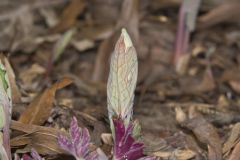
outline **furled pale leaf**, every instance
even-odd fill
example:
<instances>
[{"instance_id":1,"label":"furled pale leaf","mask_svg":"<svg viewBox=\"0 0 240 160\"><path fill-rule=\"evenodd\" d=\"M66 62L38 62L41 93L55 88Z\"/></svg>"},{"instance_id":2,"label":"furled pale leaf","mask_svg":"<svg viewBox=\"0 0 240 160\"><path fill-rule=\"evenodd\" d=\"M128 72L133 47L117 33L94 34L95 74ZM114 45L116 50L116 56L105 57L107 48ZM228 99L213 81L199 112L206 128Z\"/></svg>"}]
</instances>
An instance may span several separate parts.
<instances>
[{"instance_id":1,"label":"furled pale leaf","mask_svg":"<svg viewBox=\"0 0 240 160\"><path fill-rule=\"evenodd\" d=\"M12 106L11 92L10 85L7 73L2 61L0 61L0 133L0 149L1 147L0 153L0 157L6 157L6 153L7 155L9 160L11 159L10 144L10 129L9 131L10 122L11 118Z\"/></svg>"},{"instance_id":2,"label":"furled pale leaf","mask_svg":"<svg viewBox=\"0 0 240 160\"><path fill-rule=\"evenodd\" d=\"M113 116L115 116L120 118L124 120L125 125L129 125L128 124L132 116L132 112L134 95L134 91L136 86L138 67L136 51L128 34L125 29L123 29L121 35L116 44L115 49L111 57L110 70L107 86L107 91L108 109L110 122ZM111 121L111 125L112 131L114 131L113 127Z\"/></svg>"},{"instance_id":3,"label":"furled pale leaf","mask_svg":"<svg viewBox=\"0 0 240 160\"><path fill-rule=\"evenodd\" d=\"M83 129L78 126L77 119L74 117L71 123L69 131L70 136L69 138L65 136L61 135L59 136L58 140L59 146L77 159L75 160L96 160L98 159L98 155L97 152L90 152L89 150L90 140L90 136L88 130L85 128L83 128Z\"/></svg>"},{"instance_id":4,"label":"furled pale leaf","mask_svg":"<svg viewBox=\"0 0 240 160\"><path fill-rule=\"evenodd\" d=\"M27 124L36 124L40 125L44 123L48 118L50 115L52 109L56 91L72 83L72 80L68 78L65 78L60 81L54 84L50 87L46 89L43 93L34 98L34 99L22 114L19 119L20 122Z\"/></svg>"}]
</instances>

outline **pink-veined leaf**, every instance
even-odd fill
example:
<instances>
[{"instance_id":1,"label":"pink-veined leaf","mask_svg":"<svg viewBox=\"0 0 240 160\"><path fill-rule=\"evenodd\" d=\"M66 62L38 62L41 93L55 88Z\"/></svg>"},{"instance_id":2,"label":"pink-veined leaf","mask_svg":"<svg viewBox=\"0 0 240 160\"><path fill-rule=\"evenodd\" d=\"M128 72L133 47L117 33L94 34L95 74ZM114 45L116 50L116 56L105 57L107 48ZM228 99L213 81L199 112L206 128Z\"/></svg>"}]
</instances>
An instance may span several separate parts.
<instances>
[{"instance_id":1,"label":"pink-veined leaf","mask_svg":"<svg viewBox=\"0 0 240 160\"><path fill-rule=\"evenodd\" d=\"M138 70L138 65L136 51L128 34L125 29L122 29L122 32L116 44L115 49L111 57L110 70L107 86L107 94L108 106L109 118L111 122L111 127L113 131L112 117L115 116L121 118L124 122L125 125L128 125L130 120L132 116L132 112L134 95L134 91L136 87L137 78Z\"/></svg>"}]
</instances>

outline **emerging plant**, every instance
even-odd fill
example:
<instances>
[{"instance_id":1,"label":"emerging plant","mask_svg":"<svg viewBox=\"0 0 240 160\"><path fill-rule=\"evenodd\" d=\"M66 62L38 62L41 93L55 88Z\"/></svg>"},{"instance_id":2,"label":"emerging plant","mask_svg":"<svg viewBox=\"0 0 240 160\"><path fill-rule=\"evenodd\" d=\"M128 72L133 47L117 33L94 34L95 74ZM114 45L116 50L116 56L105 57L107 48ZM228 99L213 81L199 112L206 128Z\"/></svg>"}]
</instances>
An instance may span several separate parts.
<instances>
[{"instance_id":1,"label":"emerging plant","mask_svg":"<svg viewBox=\"0 0 240 160\"><path fill-rule=\"evenodd\" d=\"M114 133L114 129L112 121L113 117L122 119L126 128L130 122L132 115L134 95L134 91L136 86L138 71L138 65L136 51L134 47L130 38L125 29L123 29L121 35L116 44L115 49L113 53L111 58L110 71L107 86L107 96L108 106L109 120L110 118L112 132Z\"/></svg>"},{"instance_id":2,"label":"emerging plant","mask_svg":"<svg viewBox=\"0 0 240 160\"><path fill-rule=\"evenodd\" d=\"M195 29L195 25L197 17L197 16L201 2L201 0L183 0L182 3L179 14L178 25L175 46L175 51L173 59L173 62L176 67L177 72L179 72L180 68L179 68L183 60L184 56L187 52L189 44L190 35Z\"/></svg>"},{"instance_id":3,"label":"emerging plant","mask_svg":"<svg viewBox=\"0 0 240 160\"><path fill-rule=\"evenodd\" d=\"M90 152L89 150L90 140L90 136L88 130L85 128L83 128L83 129L78 126L77 119L74 117L71 123L69 131L70 137L68 137L61 135L58 138L58 140L59 146L72 155L77 159L75 160L96 160L98 159L98 155L97 152Z\"/></svg>"},{"instance_id":4,"label":"emerging plant","mask_svg":"<svg viewBox=\"0 0 240 160\"><path fill-rule=\"evenodd\" d=\"M116 44L115 49L111 57L110 70L107 87L108 113L112 132L114 141L113 158L115 160L135 160L139 159L152 160L156 158L152 157L144 157L143 149L145 145L141 142L137 142L140 136L140 126L136 121L132 121L133 105L134 95L134 91L136 86L138 70L138 65L136 51L128 34L125 29L122 29L122 32Z\"/></svg>"},{"instance_id":5,"label":"emerging plant","mask_svg":"<svg viewBox=\"0 0 240 160\"><path fill-rule=\"evenodd\" d=\"M3 160L11 160L10 140L10 128L9 130L10 125L12 108L12 103L11 94L10 85L7 73L6 74L6 70L2 62L0 60L0 159Z\"/></svg>"}]
</instances>

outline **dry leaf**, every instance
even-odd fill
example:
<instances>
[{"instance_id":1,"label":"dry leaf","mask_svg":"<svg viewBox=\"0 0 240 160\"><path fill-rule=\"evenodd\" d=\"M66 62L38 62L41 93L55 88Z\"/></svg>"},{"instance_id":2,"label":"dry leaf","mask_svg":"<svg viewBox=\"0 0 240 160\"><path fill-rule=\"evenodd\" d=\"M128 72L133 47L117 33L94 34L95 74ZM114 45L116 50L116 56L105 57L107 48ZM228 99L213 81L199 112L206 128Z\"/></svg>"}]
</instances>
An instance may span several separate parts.
<instances>
[{"instance_id":1,"label":"dry leaf","mask_svg":"<svg viewBox=\"0 0 240 160\"><path fill-rule=\"evenodd\" d=\"M164 159L171 159L184 160L188 160L194 158L196 154L191 150L187 149L181 150L176 149L176 150L172 152L162 151L154 152L153 155L159 157L163 158Z\"/></svg>"},{"instance_id":2,"label":"dry leaf","mask_svg":"<svg viewBox=\"0 0 240 160\"><path fill-rule=\"evenodd\" d=\"M216 86L212 71L211 72L211 68L208 67L205 72L203 76L203 78L200 83L196 84L197 83L192 83L192 81L186 82L182 82L186 84L182 85L182 90L184 93L191 94L199 94L204 92L208 92L211 91L216 88Z\"/></svg>"},{"instance_id":3,"label":"dry leaf","mask_svg":"<svg viewBox=\"0 0 240 160\"><path fill-rule=\"evenodd\" d=\"M224 144L223 149L223 154L228 154L226 153L231 151L231 150L237 142L240 137L240 123L237 123L237 125L236 123L232 129L231 133L228 139Z\"/></svg>"},{"instance_id":4,"label":"dry leaf","mask_svg":"<svg viewBox=\"0 0 240 160\"><path fill-rule=\"evenodd\" d=\"M240 85L239 81L229 81L229 83L231 87L235 92L240 93Z\"/></svg>"},{"instance_id":5,"label":"dry leaf","mask_svg":"<svg viewBox=\"0 0 240 160\"><path fill-rule=\"evenodd\" d=\"M25 145L27 145L25 149L23 150L28 151L30 151L32 147L33 148L37 150L40 154L45 154L52 155L62 153L64 153L62 149L58 146L57 139L58 135L63 134L63 135L67 135L67 133L63 131L48 127L39 126L26 124L16 121L12 121L11 125L11 129L24 132L26 134L18 136L11 139L11 146L14 147L19 147Z\"/></svg>"},{"instance_id":6,"label":"dry leaf","mask_svg":"<svg viewBox=\"0 0 240 160\"><path fill-rule=\"evenodd\" d=\"M193 118L191 118L183 123L181 124L187 128L193 131L193 132L199 141L207 145L208 145L208 159L211 160L221 160L222 158L222 152L221 141L219 136L217 132L215 127L210 123L205 120L204 117L199 114L193 113L195 114Z\"/></svg>"},{"instance_id":7,"label":"dry leaf","mask_svg":"<svg viewBox=\"0 0 240 160\"><path fill-rule=\"evenodd\" d=\"M33 64L32 66L25 70L19 73L21 74L19 76L20 78L23 82L24 85L27 85L32 84L33 81L37 76L42 74L45 73L45 68L44 68L38 64Z\"/></svg>"},{"instance_id":8,"label":"dry leaf","mask_svg":"<svg viewBox=\"0 0 240 160\"><path fill-rule=\"evenodd\" d=\"M77 20L78 15L82 13L86 5L84 0L72 0L69 4L64 10L60 21L57 25L50 30L51 33L56 33L65 31L71 27L76 23L76 18Z\"/></svg>"},{"instance_id":9,"label":"dry leaf","mask_svg":"<svg viewBox=\"0 0 240 160\"><path fill-rule=\"evenodd\" d=\"M74 40L71 41L72 46L77 50L80 52L81 52L85 51L94 47L94 42L91 40L87 39L79 40L79 41L74 39Z\"/></svg>"},{"instance_id":10,"label":"dry leaf","mask_svg":"<svg viewBox=\"0 0 240 160\"><path fill-rule=\"evenodd\" d=\"M50 87L46 89L45 90L43 93L35 97L33 101L29 105L19 118L19 122L21 122L27 124L36 124L41 125L47 120L50 115L52 109L56 91L72 83L72 80L68 78L65 78L58 82L57 82Z\"/></svg>"},{"instance_id":11,"label":"dry leaf","mask_svg":"<svg viewBox=\"0 0 240 160\"><path fill-rule=\"evenodd\" d=\"M230 160L240 160L240 155L239 157L240 149L240 143L239 141L233 150L231 155L229 159Z\"/></svg>"},{"instance_id":12,"label":"dry leaf","mask_svg":"<svg viewBox=\"0 0 240 160\"><path fill-rule=\"evenodd\" d=\"M200 17L199 20L200 23L199 23L198 27L202 29L216 25L220 23L228 21L239 22L238 16L240 13L240 6L239 2L226 2L221 5L216 7L206 14Z\"/></svg>"}]
</instances>

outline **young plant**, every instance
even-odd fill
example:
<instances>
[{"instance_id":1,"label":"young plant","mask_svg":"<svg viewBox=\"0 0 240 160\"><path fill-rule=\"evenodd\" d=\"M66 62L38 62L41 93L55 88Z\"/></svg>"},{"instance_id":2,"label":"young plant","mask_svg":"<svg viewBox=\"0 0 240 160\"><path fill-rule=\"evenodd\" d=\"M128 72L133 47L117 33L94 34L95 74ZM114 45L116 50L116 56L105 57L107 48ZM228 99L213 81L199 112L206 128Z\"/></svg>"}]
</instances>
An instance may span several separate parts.
<instances>
[{"instance_id":1,"label":"young plant","mask_svg":"<svg viewBox=\"0 0 240 160\"><path fill-rule=\"evenodd\" d=\"M201 2L201 0L183 0L180 10L179 15L177 32L175 46L175 52L173 58L173 63L175 66L176 70L178 73L180 72L184 62L184 58L188 58L186 56L189 44L190 35L195 29L195 25L197 16Z\"/></svg>"},{"instance_id":2,"label":"young plant","mask_svg":"<svg viewBox=\"0 0 240 160\"><path fill-rule=\"evenodd\" d=\"M90 140L90 136L88 130L85 128L83 128L83 129L78 126L77 119L74 117L71 123L69 131L70 137L68 137L61 135L58 138L58 142L60 147L76 158L76 160L96 160L98 159L98 155L97 152L90 152L89 150Z\"/></svg>"},{"instance_id":3,"label":"young plant","mask_svg":"<svg viewBox=\"0 0 240 160\"><path fill-rule=\"evenodd\" d=\"M11 160L10 140L10 128L9 130L11 118L12 106L11 92L10 85L7 73L5 68L2 62L0 60L0 159L7 160Z\"/></svg>"},{"instance_id":4,"label":"young plant","mask_svg":"<svg viewBox=\"0 0 240 160\"><path fill-rule=\"evenodd\" d=\"M136 85L137 79L138 65L136 51L134 47L130 38L125 29L123 29L120 37L116 44L114 52L111 58L111 64L109 77L107 86L107 90L108 110L111 129L114 141L113 156L113 160L154 160L157 158L153 157L145 156L143 152L144 148L144 144L138 141L140 136L140 126L138 121L132 121L133 104L134 96L134 92ZM77 124L77 119L73 118L69 131L71 137L67 137L60 135L58 139L59 146L72 155L78 160L95 160L99 159L97 152L89 152L90 136L88 130L79 128Z\"/></svg>"},{"instance_id":5,"label":"young plant","mask_svg":"<svg viewBox=\"0 0 240 160\"><path fill-rule=\"evenodd\" d=\"M107 86L107 93L108 109L109 119L111 123L111 127L112 133L114 133L113 118L124 120L123 121L126 128L129 124L132 117L133 107L134 93L136 85L138 72L138 65L136 51L128 34L125 29L123 29L120 37L115 45L115 49L111 57L110 70Z\"/></svg>"},{"instance_id":6,"label":"young plant","mask_svg":"<svg viewBox=\"0 0 240 160\"><path fill-rule=\"evenodd\" d=\"M133 105L134 95L134 91L136 86L138 70L138 65L136 51L128 34L125 29L122 29L122 32L116 44L115 49L111 57L110 70L107 87L108 112L113 138L114 140L113 157L114 160L135 160L139 159L152 160L156 158L152 157L145 157L143 151L144 147L143 143L138 141L140 134L140 125L136 121L132 121Z\"/></svg>"}]
</instances>

